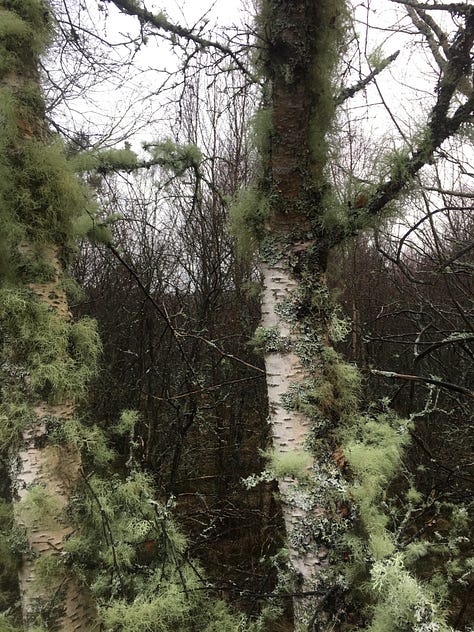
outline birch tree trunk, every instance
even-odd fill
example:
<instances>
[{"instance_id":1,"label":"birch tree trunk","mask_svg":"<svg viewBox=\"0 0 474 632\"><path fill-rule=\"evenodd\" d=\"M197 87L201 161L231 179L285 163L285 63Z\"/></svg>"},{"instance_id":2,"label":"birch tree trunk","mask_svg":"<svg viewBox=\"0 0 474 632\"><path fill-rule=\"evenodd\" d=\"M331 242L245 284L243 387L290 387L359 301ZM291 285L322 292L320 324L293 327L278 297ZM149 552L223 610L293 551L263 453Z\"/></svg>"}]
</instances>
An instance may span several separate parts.
<instances>
[{"instance_id":1,"label":"birch tree trunk","mask_svg":"<svg viewBox=\"0 0 474 632\"><path fill-rule=\"evenodd\" d=\"M22 432L22 442L12 480L15 496L15 517L18 526L24 528L28 545L28 551L21 559L19 569L20 592L24 622L27 629L38 620L45 621L50 628L68 632L98 629L95 606L87 587L80 584L66 566L61 563L61 557L64 553L64 543L72 531L65 520L64 511L80 478L81 454L75 445L53 445L49 440L50 430L65 423L73 417L76 405L72 398L60 397L57 402L37 401L33 408L33 416ZM51 282L30 284L34 299L48 308L56 320L70 320L65 292L60 286L60 266L53 244L45 248L45 255L57 272Z\"/></svg>"},{"instance_id":2,"label":"birch tree trunk","mask_svg":"<svg viewBox=\"0 0 474 632\"><path fill-rule=\"evenodd\" d=\"M48 37L51 19L48 6L39 0L16 3L0 0L0 91L1 95L0 164L2 180L0 206L1 237L5 243L0 280L0 319L3 346L1 350L3 378L2 411L9 411L8 423L16 434L11 477L16 531L24 534L23 553L19 569L20 594L25 629L44 624L50 630L72 632L98 630L97 613L88 588L79 582L65 562L64 543L73 530L68 526L65 509L80 476L81 456L74 442L52 439L52 434L61 435L61 427L73 417L77 400L81 395L89 370L84 353L74 346L81 330L71 323L63 282L64 276L59 256L70 232L70 224L79 200L86 198L74 176L67 169L65 158L48 134L45 123L37 65L38 56ZM96 337L91 326L89 343L98 346Z\"/></svg>"},{"instance_id":3,"label":"birch tree trunk","mask_svg":"<svg viewBox=\"0 0 474 632\"><path fill-rule=\"evenodd\" d=\"M324 276L328 249L321 228L320 218L322 214L326 187L324 172L326 157L325 136L333 116L332 70L336 61L343 7L342 2L294 0L270 0L262 5L260 17L267 45L264 68L271 91L271 128L267 138L266 172L261 186L271 207L264 231L262 272L264 285L261 329L264 345L273 450L270 466L278 480L287 534L290 560L296 579L294 605L296 627L303 625L308 629L318 603L322 603L326 587L324 578L329 570L327 538L322 537L322 526L336 519L318 490L317 471L319 467L309 446L314 420L299 400L317 376L325 340L324 310L315 305L314 294L325 295ZM331 452L328 446L324 461L331 461ZM318 621L327 620L322 606Z\"/></svg>"}]
</instances>

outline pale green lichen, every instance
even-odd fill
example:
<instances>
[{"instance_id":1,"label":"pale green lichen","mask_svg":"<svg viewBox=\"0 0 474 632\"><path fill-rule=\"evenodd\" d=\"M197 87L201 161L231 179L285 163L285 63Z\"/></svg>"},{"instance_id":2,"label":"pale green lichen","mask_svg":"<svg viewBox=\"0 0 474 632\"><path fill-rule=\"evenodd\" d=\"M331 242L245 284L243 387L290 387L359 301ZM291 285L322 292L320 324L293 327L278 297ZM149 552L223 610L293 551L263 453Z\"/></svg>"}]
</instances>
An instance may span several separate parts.
<instances>
[{"instance_id":1,"label":"pale green lichen","mask_svg":"<svg viewBox=\"0 0 474 632\"><path fill-rule=\"evenodd\" d=\"M238 251L242 256L249 258L256 250L264 235L264 228L265 222L270 213L270 205L267 198L264 196L257 185L252 185L239 191L236 197L231 204L229 212L230 220L230 231L236 240Z\"/></svg>"},{"instance_id":2,"label":"pale green lichen","mask_svg":"<svg viewBox=\"0 0 474 632\"><path fill-rule=\"evenodd\" d=\"M310 454L304 450L300 449L293 449L286 452L278 452L274 450L266 454L269 459L269 469L273 474L276 480L288 477L302 481L307 480L310 474L312 462L312 458Z\"/></svg>"},{"instance_id":3,"label":"pale green lichen","mask_svg":"<svg viewBox=\"0 0 474 632\"><path fill-rule=\"evenodd\" d=\"M291 348L291 338L282 335L278 327L258 327L255 332L249 344L253 347L255 351L265 354L272 353L287 353Z\"/></svg>"}]
</instances>

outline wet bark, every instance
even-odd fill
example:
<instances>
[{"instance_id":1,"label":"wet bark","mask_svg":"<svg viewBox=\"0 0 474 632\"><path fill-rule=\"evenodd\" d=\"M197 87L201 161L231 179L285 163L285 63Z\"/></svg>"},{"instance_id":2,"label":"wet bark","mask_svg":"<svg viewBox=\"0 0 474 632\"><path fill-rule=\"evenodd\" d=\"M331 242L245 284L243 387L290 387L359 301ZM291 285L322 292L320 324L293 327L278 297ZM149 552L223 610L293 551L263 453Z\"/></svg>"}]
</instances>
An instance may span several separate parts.
<instances>
[{"instance_id":1,"label":"wet bark","mask_svg":"<svg viewBox=\"0 0 474 632\"><path fill-rule=\"evenodd\" d=\"M81 584L64 562L64 542L72 532L64 511L80 476L81 457L76 445L57 445L49 440L48 431L70 419L75 411L75 400L63 397L49 399L31 386L30 367L22 363L32 352L21 337L24 325L21 312L16 323L11 326L16 335L5 334L2 341L5 346L5 356L12 362L13 402L21 410L29 410L27 417L19 426L23 427L19 449L13 460L11 476L16 528L25 535L25 551L19 565L19 579L21 602L25 628L30 629L42 622L50 629L66 632L85 632L99 629L97 613L88 587ZM19 303L38 305L55 320L68 321L70 317L65 291L61 286L62 270L58 255L62 245L55 236L45 240L46 213L59 202L56 198L44 204L37 201L39 184L30 176L30 185L25 184L22 174L24 156L23 147L47 145L50 141L42 104L36 45L33 41L43 27L46 35L50 18L46 5L30 6L0 0L0 22L8 12L7 27L0 37L0 52L11 63L4 63L0 77L0 89L17 104L12 119L7 119L1 134L5 134L2 178L6 177L6 184L13 190L18 182L25 189L17 193L17 202L9 219L23 236L17 245L10 244L12 261L37 261L50 271L47 282L31 282L31 276L15 263L8 277L0 278L1 289L18 297ZM33 490L40 490L49 507L48 511L28 509L28 502ZM38 563L45 559L57 564L48 581L38 573ZM16 37L7 31L11 22L22 36ZM43 228L40 236L35 234L36 226ZM32 34L28 41L24 36L24 32ZM11 203L11 197L0 202ZM48 349L44 355L51 361ZM2 397L8 397L6 386Z\"/></svg>"},{"instance_id":2,"label":"wet bark","mask_svg":"<svg viewBox=\"0 0 474 632\"><path fill-rule=\"evenodd\" d=\"M318 129L318 108L327 107L327 85L318 85L314 66L321 45L320 30L327 26L321 16L325 3L275 0L267 5L269 16L266 23L267 53L265 68L271 87L272 127L266 177L266 187L272 203L271 214L266 226L266 239L276 245L277 256L272 256L261 266L264 288L262 303L262 327L273 329L285 343L278 351L270 349L265 354L270 421L276 458L292 452L301 453L306 450L312 422L308 415L287 404L285 396L311 377L297 350L303 331L308 331L303 316L295 309L290 318L282 306L299 304L299 309L304 313L304 283L311 283L315 286L324 280L326 249L317 221L324 188L325 148L318 145L318 139L324 139L325 129ZM318 594L324 590L321 577L328 567L327 547L307 530L304 536L302 526L328 516L327 508L314 500L308 487L291 476L279 477L278 483L287 533L290 562L295 575L294 624L307 625L313 617ZM313 471L314 463L308 465L308 475Z\"/></svg>"}]
</instances>

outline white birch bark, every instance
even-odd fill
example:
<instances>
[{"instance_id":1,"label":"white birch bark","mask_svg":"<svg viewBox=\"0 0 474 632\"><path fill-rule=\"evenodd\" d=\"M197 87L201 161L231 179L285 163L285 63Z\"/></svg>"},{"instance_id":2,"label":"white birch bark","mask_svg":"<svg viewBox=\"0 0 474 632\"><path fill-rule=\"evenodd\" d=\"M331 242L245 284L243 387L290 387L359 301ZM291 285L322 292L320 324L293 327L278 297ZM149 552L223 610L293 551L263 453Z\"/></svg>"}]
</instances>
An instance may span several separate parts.
<instances>
[{"instance_id":1,"label":"white birch bark","mask_svg":"<svg viewBox=\"0 0 474 632\"><path fill-rule=\"evenodd\" d=\"M287 409L282 399L292 386L300 384L307 377L298 357L292 350L285 352L265 352L265 360L269 407L269 421L271 426L274 452L278 456L294 451L300 452L305 450L305 442L311 427L311 420L301 412ZM304 487L300 486L297 480L290 477L285 477L278 480L283 513L288 540L289 558L293 568L300 578L302 592L314 589L319 570L326 565L327 550L323 547L315 549L312 542L307 542L307 547L297 546L291 537L294 531L305 519L326 515L323 508L313 506ZM283 261L271 266L265 264L261 266L264 290L262 300L262 327L276 329L280 336L289 340L290 350L299 333L279 315L277 305L294 299L294 293L298 287L298 282L293 278ZM296 599L295 610L301 610L300 604L305 601ZM312 467L310 462L307 474L311 475Z\"/></svg>"},{"instance_id":2,"label":"white birch bark","mask_svg":"<svg viewBox=\"0 0 474 632\"><path fill-rule=\"evenodd\" d=\"M80 585L70 572L65 572L43 586L42 577L37 577L35 572L36 560L42 556L61 556L65 540L73 531L64 521L63 511L68 503L72 491L79 480L81 463L80 453L75 446L59 446L47 444L46 420L57 420L58 425L74 415L75 403L67 400L53 405L41 401L34 409L35 419L23 432L23 446L19 452L15 471L12 475L15 498L14 510L17 524L25 529L30 552L22 557L19 568L19 579L23 618L27 630L33 625L39 609L44 609L48 604L57 608L58 615L54 621L55 629L65 632L86 632L98 629L97 615L88 587ZM65 292L59 285L60 266L53 246L46 251L46 258L57 272L52 282L30 285L40 301L44 302L59 318L66 319L70 318ZM31 519L30 512L24 510L24 504L33 486L41 486L52 502L53 511Z\"/></svg>"}]
</instances>

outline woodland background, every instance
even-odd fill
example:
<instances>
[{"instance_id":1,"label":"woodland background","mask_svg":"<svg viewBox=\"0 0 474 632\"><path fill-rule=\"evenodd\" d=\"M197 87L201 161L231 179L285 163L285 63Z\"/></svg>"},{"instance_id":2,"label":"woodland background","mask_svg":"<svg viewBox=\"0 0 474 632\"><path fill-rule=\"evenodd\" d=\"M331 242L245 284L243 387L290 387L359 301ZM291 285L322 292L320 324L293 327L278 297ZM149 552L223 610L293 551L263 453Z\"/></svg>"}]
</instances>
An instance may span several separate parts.
<instances>
[{"instance_id":1,"label":"woodland background","mask_svg":"<svg viewBox=\"0 0 474 632\"><path fill-rule=\"evenodd\" d=\"M293 597L299 588L287 578L286 538L277 484L271 475L255 486L243 484L267 468L271 443L263 354L253 336L260 322L261 272L247 242L239 242L228 215L239 191L258 178L260 161L256 149L259 121L255 113L266 96L253 67L262 38L253 7L241 8L240 24L222 29L203 19L174 31L134 11L139 6L128 2L53 2L55 40L40 62L47 125L64 141L65 153L98 202L88 236L76 238L68 285L69 307L74 317L96 319L102 347L98 369L81 401L79 416L83 427L74 440L81 446L84 472L82 495L71 512L83 520L82 537L66 554L94 590L107 615L104 630L293 630ZM468 632L473 620L474 558L472 551L474 462L472 405L473 347L473 111L458 132L437 148L429 162L393 202L389 212L331 250L326 271L331 300L339 305L337 352L362 372L362 404L392 410L409 421L409 439L397 475L387 482L384 503L401 551L416 543L410 572L427 585L449 614L443 625ZM344 51L332 81L340 106L327 134L327 177L340 207L349 211L364 207L367 185L403 162L416 145L420 124L433 106L434 85L443 71L443 57L460 29L468 30L469 3L457 14L453 5L396 1L353 5L347 23ZM11 431L0 434L2 517L0 631L21 629L16 567L23 553L12 528ZM377 625L343 616L340 605L337 630L362 629L386 632L416 629L405 621ZM150 617L142 611L150 569L161 569L161 579L153 589L164 605ZM472 97L472 53L458 93L459 104ZM94 117L106 94L115 106L115 116ZM155 527L141 505L145 488L156 518ZM25 629L54 629L42 618ZM348 466L343 453L334 457L341 471ZM3 345L8 345L8 326L2 325ZM421 627L416 630L445 630L449 627ZM115 5L127 15L119 20Z\"/></svg>"}]
</instances>

